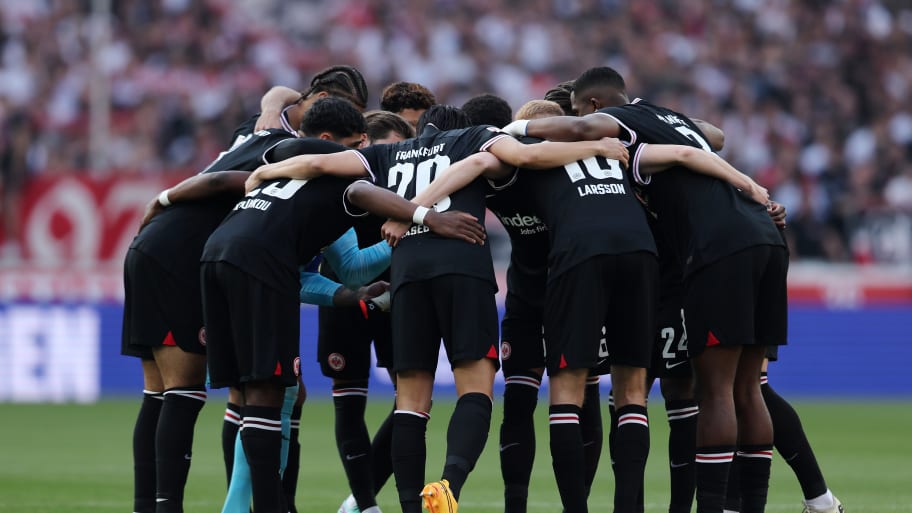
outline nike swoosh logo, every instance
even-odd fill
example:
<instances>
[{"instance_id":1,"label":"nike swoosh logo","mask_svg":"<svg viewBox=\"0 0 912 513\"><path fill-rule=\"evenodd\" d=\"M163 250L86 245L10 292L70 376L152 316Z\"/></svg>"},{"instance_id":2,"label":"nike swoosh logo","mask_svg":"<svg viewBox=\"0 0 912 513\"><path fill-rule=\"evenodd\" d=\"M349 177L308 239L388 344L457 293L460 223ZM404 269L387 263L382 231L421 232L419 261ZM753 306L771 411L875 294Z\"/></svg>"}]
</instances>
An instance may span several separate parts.
<instances>
[{"instance_id":1,"label":"nike swoosh logo","mask_svg":"<svg viewBox=\"0 0 912 513\"><path fill-rule=\"evenodd\" d=\"M366 456L366 453L360 453L362 454L350 455L345 455L345 459L348 461L354 460L361 457Z\"/></svg>"},{"instance_id":2,"label":"nike swoosh logo","mask_svg":"<svg viewBox=\"0 0 912 513\"><path fill-rule=\"evenodd\" d=\"M185 454L184 457L184 459L188 461L191 460L191 455L189 454Z\"/></svg>"},{"instance_id":3,"label":"nike swoosh logo","mask_svg":"<svg viewBox=\"0 0 912 513\"><path fill-rule=\"evenodd\" d=\"M502 452L511 447L520 445L520 443L516 442L518 443L510 443L505 445L501 445L500 448L500 452Z\"/></svg>"},{"instance_id":4,"label":"nike swoosh logo","mask_svg":"<svg viewBox=\"0 0 912 513\"><path fill-rule=\"evenodd\" d=\"M689 362L687 361L680 361L682 362L677 362L673 364L672 365L669 361L665 363L666 369L671 369L678 366Z\"/></svg>"},{"instance_id":5,"label":"nike swoosh logo","mask_svg":"<svg viewBox=\"0 0 912 513\"><path fill-rule=\"evenodd\" d=\"M156 503L166 502L169 499L165 498L156 498Z\"/></svg>"},{"instance_id":6,"label":"nike swoosh logo","mask_svg":"<svg viewBox=\"0 0 912 513\"><path fill-rule=\"evenodd\" d=\"M674 469L676 468L680 468L688 465L690 463L686 462L677 464L673 462L670 462L670 467Z\"/></svg>"}]
</instances>

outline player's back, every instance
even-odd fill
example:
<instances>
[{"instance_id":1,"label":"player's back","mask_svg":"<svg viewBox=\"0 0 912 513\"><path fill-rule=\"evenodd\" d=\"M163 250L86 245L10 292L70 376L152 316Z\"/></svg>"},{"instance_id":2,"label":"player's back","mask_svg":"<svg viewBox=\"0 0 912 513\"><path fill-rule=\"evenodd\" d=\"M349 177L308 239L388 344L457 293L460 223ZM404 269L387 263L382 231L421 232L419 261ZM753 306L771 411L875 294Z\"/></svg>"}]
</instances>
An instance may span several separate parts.
<instances>
[{"instance_id":1,"label":"player's back","mask_svg":"<svg viewBox=\"0 0 912 513\"><path fill-rule=\"evenodd\" d=\"M655 233L676 234L670 245L676 248L676 254L685 275L702 266L743 248L764 244L779 245L781 240L763 205L758 204L729 184L718 179L677 167L653 175L646 183L644 196L650 210L656 213L658 225L663 225ZM697 125L683 114L638 99L630 104L603 109L598 112L612 116L635 136L630 148L633 170L636 174L644 144L675 144L691 146L711 151L711 147Z\"/></svg>"},{"instance_id":2,"label":"player's back","mask_svg":"<svg viewBox=\"0 0 912 513\"><path fill-rule=\"evenodd\" d=\"M418 137L388 145L377 145L359 150L363 163L378 185L388 188L406 199L412 199L452 164L480 151L484 151L499 138L508 136L491 127L478 126L455 130L441 131L429 124ZM391 267L393 288L398 288L401 284L445 274L461 274L494 280L492 259L487 245L470 244L463 241L441 237L431 232L425 226L415 225L405 235L393 253ZM477 179L470 184L438 202L434 208L439 211L458 210L471 214L479 219L485 219L485 196L489 188L483 179Z\"/></svg>"},{"instance_id":3,"label":"player's back","mask_svg":"<svg viewBox=\"0 0 912 513\"><path fill-rule=\"evenodd\" d=\"M151 220L132 242L131 247L139 250L154 258L164 267L182 275L189 273L198 274L198 259L207 238L237 202L237 196L223 195L197 201L177 203L165 209ZM236 139L234 145L222 152L200 173L211 173L230 170L252 171L264 163L263 156L270 148L282 141L296 136L282 129L270 129L244 135Z\"/></svg>"},{"instance_id":4,"label":"player's back","mask_svg":"<svg viewBox=\"0 0 912 513\"><path fill-rule=\"evenodd\" d=\"M235 204L230 213L208 239L202 255L202 261L227 261L278 289L297 294L297 266L307 263L324 247L340 237L352 224L352 219L344 210L343 195L351 180L332 176L324 176L310 180L290 179L285 178L266 181ZM312 138L287 141L297 148L295 154L323 154L349 150L343 145Z\"/></svg>"},{"instance_id":5,"label":"player's back","mask_svg":"<svg viewBox=\"0 0 912 513\"><path fill-rule=\"evenodd\" d=\"M553 279L577 264L596 255L612 255L642 251L656 253L655 245L642 208L634 195L627 169L618 161L601 157L592 157L549 170L520 170L519 179L531 182L530 199L550 232L549 279ZM527 138L522 142L535 143L536 139Z\"/></svg>"}]
</instances>

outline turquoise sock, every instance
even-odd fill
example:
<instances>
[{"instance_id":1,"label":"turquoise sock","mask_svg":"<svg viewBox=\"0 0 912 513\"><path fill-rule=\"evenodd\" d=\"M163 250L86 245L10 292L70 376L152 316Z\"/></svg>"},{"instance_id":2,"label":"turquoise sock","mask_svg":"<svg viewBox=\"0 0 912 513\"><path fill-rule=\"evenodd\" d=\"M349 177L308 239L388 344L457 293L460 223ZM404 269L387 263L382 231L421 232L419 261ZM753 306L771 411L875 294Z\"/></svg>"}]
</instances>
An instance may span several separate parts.
<instances>
[{"instance_id":1,"label":"turquoise sock","mask_svg":"<svg viewBox=\"0 0 912 513\"><path fill-rule=\"evenodd\" d=\"M251 473L242 444L240 431L239 431L235 441L234 463L232 475L224 506L221 513L250 513L252 494Z\"/></svg>"}]
</instances>

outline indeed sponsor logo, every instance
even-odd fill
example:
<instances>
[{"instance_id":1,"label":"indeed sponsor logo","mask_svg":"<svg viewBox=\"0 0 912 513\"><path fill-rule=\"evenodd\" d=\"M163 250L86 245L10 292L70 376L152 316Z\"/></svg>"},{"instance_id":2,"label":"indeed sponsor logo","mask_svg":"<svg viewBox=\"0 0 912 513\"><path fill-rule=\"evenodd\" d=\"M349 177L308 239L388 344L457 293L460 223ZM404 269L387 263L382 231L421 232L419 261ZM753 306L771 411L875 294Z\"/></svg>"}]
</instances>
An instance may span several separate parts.
<instances>
[{"instance_id":1,"label":"indeed sponsor logo","mask_svg":"<svg viewBox=\"0 0 912 513\"><path fill-rule=\"evenodd\" d=\"M503 216L498 213L498 216L504 226L509 230L512 228L518 229L520 235L533 235L547 231L547 227L543 221L536 216L524 215L517 213L512 216Z\"/></svg>"},{"instance_id":2,"label":"indeed sponsor logo","mask_svg":"<svg viewBox=\"0 0 912 513\"><path fill-rule=\"evenodd\" d=\"M498 215L498 216L504 226L520 228L537 226L545 224L536 216L529 216L518 213L510 217Z\"/></svg>"}]
</instances>

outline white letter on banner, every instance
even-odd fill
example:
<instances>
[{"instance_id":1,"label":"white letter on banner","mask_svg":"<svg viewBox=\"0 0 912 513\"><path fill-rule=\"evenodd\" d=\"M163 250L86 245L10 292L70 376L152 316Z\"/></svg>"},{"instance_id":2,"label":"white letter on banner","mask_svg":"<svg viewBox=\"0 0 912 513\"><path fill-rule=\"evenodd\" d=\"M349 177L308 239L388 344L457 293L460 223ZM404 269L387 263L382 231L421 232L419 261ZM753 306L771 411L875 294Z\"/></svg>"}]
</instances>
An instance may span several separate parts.
<instances>
[{"instance_id":1,"label":"white letter on banner","mask_svg":"<svg viewBox=\"0 0 912 513\"><path fill-rule=\"evenodd\" d=\"M90 402L98 399L100 391L99 346L100 322L97 312L85 307L76 308L28 306L17 306L7 309L7 318L9 339L8 360L11 382L11 393L9 398L17 402L66 401Z\"/></svg>"}]
</instances>

